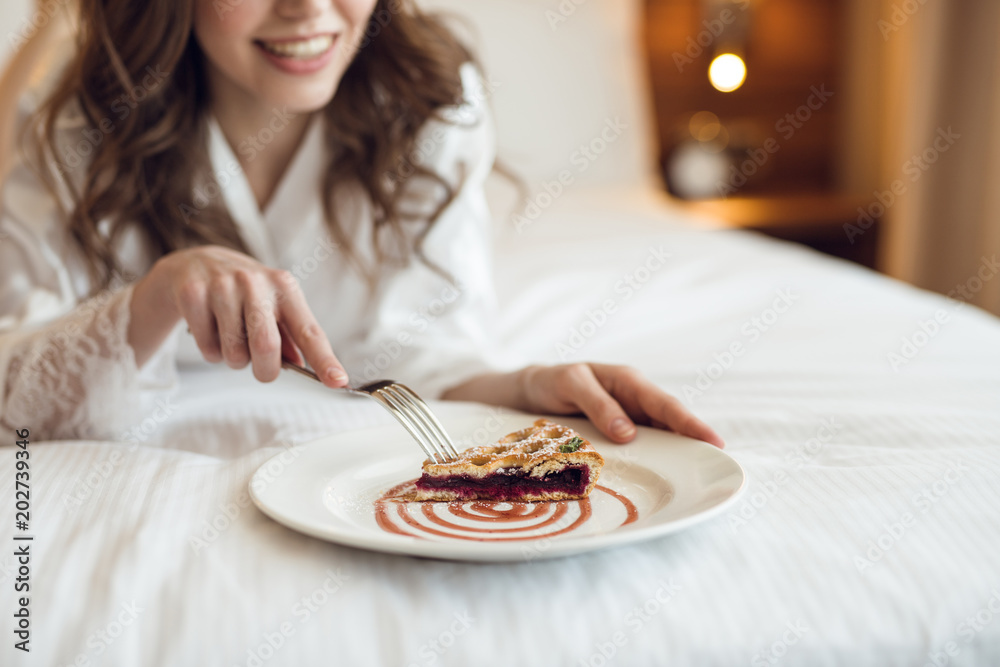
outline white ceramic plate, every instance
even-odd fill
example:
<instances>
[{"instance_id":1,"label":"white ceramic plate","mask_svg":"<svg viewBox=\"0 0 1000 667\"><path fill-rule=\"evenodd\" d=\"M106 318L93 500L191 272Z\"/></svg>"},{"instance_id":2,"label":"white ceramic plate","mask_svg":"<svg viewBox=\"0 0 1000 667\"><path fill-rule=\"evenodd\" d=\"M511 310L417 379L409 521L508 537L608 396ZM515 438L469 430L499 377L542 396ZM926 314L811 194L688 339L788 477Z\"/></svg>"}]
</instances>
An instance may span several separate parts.
<instances>
[{"instance_id":1,"label":"white ceramic plate","mask_svg":"<svg viewBox=\"0 0 1000 667\"><path fill-rule=\"evenodd\" d=\"M290 528L331 542L377 551L443 559L473 561L527 561L564 556L661 537L719 514L738 497L745 485L746 474L735 460L711 445L655 429L641 428L634 442L623 446L611 444L586 420L562 417L551 418L572 427L588 438L607 461L589 501L525 504L519 508L507 503L488 504L460 503L384 503L383 526L377 518L377 501L389 488L419 476L424 455L401 427L395 425L341 433L290 449L262 464L251 480L250 489L254 502L266 514ZM502 420L482 414L441 418L459 448L488 441L533 423L537 416L505 412ZM638 516L629 523L627 503L633 504ZM505 522L493 518L496 513L509 515Z\"/></svg>"}]
</instances>

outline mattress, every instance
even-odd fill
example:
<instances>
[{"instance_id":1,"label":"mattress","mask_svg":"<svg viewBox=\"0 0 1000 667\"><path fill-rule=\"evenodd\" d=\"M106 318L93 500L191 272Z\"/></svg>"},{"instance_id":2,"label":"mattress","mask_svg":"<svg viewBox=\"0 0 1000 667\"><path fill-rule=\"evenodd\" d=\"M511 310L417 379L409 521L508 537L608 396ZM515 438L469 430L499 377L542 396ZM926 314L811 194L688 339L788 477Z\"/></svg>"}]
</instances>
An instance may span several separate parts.
<instances>
[{"instance_id":1,"label":"mattress","mask_svg":"<svg viewBox=\"0 0 1000 667\"><path fill-rule=\"evenodd\" d=\"M749 488L731 511L689 530L645 543L563 559L510 564L465 564L370 553L305 537L264 517L250 502L246 484L257 466L290 445L330 434L392 422L373 402L336 394L290 374L271 385L254 384L250 370L184 369L181 390L120 442L32 442L31 654L14 650L9 614L0 655L4 665L574 665L1000 665L1000 321L978 310L793 245L745 233L713 230L681 214L648 192L595 190L564 194L532 222L498 233L496 272L502 310L496 329L505 365L595 360L633 365L680 398L719 432L749 476ZM16 609L17 558L7 545L0 557L0 599L4 610ZM14 498L15 435L9 434L0 454L0 496ZM434 403L441 414L497 411L481 406ZM5 546L15 532L9 515L0 531Z\"/></svg>"}]
</instances>

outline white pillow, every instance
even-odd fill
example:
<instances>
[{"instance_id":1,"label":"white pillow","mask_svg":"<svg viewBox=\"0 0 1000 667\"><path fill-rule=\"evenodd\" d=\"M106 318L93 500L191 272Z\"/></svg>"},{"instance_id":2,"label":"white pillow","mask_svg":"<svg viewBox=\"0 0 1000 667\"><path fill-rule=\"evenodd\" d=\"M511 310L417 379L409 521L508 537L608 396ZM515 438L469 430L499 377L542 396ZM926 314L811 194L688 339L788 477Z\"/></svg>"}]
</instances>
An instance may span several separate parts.
<instances>
[{"instance_id":1,"label":"white pillow","mask_svg":"<svg viewBox=\"0 0 1000 667\"><path fill-rule=\"evenodd\" d=\"M641 58L639 27L641 4L638 0L418 0L421 8L449 13L469 20L448 22L476 52L486 69L487 85L496 84L490 103L496 115L499 158L523 177L534 192L563 172L569 172L573 186L650 184L656 171L655 148L645 70Z\"/></svg>"}]
</instances>

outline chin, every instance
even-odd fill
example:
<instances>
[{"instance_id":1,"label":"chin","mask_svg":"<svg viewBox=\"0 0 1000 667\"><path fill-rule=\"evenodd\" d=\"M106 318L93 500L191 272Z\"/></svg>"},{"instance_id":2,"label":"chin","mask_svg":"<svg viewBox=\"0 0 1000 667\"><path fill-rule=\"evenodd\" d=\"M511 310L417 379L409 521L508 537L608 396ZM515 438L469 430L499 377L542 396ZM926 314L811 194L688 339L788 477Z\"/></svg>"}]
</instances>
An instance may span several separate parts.
<instances>
[{"instance_id":1,"label":"chin","mask_svg":"<svg viewBox=\"0 0 1000 667\"><path fill-rule=\"evenodd\" d=\"M270 104L278 108L282 108L294 113L310 113L321 110L329 104L337 90L337 84L324 83L320 84L308 85L302 84L291 86L282 86L275 90L268 91L264 98L269 100Z\"/></svg>"}]
</instances>

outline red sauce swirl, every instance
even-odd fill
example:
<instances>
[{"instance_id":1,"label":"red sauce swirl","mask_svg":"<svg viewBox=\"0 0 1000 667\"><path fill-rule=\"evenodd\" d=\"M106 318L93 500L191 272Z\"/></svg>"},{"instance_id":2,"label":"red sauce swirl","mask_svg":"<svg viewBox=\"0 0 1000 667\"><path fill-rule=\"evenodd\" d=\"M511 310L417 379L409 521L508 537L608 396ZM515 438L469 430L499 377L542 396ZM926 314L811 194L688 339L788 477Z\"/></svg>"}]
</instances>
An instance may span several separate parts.
<instances>
[{"instance_id":1,"label":"red sauce swirl","mask_svg":"<svg viewBox=\"0 0 1000 667\"><path fill-rule=\"evenodd\" d=\"M436 502L404 502L392 499L402 494L407 487L413 485L412 480L394 487L375 502L377 524L386 532L420 538L429 535L454 539L480 541L515 541L540 539L568 533L582 526L592 516L591 499L534 502L470 501ZM596 485L595 490L606 494L622 503L626 511L626 520L620 525L626 525L637 520L638 512L634 504L624 495L604 486ZM482 526L463 524L452 521L451 517L484 524ZM515 522L525 524L512 527L499 527L495 526ZM537 533L538 529L552 527L548 532ZM419 521L413 513L419 513L426 521ZM399 522L392 518L392 505ZM530 530L530 535L512 535ZM565 520L567 516L574 517L567 525ZM577 511L570 513L575 504Z\"/></svg>"}]
</instances>

